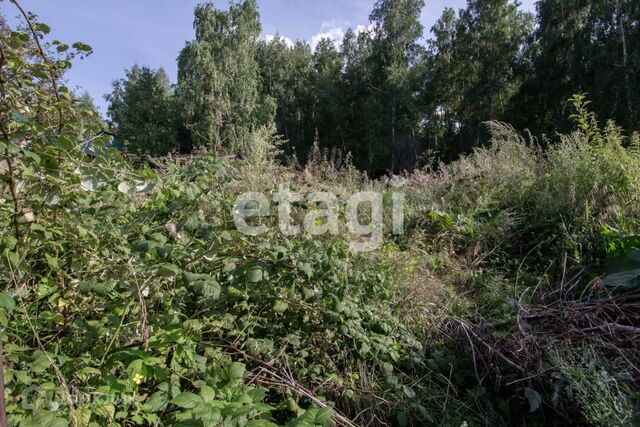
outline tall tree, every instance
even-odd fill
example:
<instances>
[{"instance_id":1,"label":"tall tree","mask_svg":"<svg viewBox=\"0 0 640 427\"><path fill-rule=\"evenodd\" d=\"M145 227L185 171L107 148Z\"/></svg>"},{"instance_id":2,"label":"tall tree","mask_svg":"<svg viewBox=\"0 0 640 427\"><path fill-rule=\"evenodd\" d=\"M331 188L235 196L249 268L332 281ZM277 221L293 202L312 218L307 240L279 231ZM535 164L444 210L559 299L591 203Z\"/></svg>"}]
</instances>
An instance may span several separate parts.
<instances>
[{"instance_id":1,"label":"tall tree","mask_svg":"<svg viewBox=\"0 0 640 427\"><path fill-rule=\"evenodd\" d=\"M389 139L384 132L384 126L381 122L381 118L385 113L380 97L379 82L379 74L372 59L373 44L372 39L372 31L368 29L360 32L348 30L344 38L342 48L343 65L344 69L342 81L346 120L347 141L346 146L348 151L352 153L356 166L373 174L389 168L388 156L380 155L380 147L389 146Z\"/></svg>"},{"instance_id":2,"label":"tall tree","mask_svg":"<svg viewBox=\"0 0 640 427\"><path fill-rule=\"evenodd\" d=\"M315 126L314 121L315 101L313 57L308 43L298 41L291 47L287 45L283 39L276 37L270 41L261 41L258 47L258 57L264 97L274 99L277 106L275 119L278 131L288 142L286 148L289 154L295 153L304 160L307 152L313 143Z\"/></svg>"},{"instance_id":3,"label":"tall tree","mask_svg":"<svg viewBox=\"0 0 640 427\"><path fill-rule=\"evenodd\" d=\"M145 66L134 65L130 70L126 70L124 78L113 82L113 89L111 94L104 96L109 103L108 114L112 122L117 125L118 132L122 138L126 149L131 152L155 155L163 155L177 148L177 135L173 92L167 74L162 68L155 70Z\"/></svg>"},{"instance_id":4,"label":"tall tree","mask_svg":"<svg viewBox=\"0 0 640 427\"><path fill-rule=\"evenodd\" d=\"M186 125L191 131L194 142L198 145L215 149L223 147L238 151L245 149L250 140L250 134L255 128L272 120L273 116L269 103L261 102L258 63L256 59L257 42L261 29L256 0L232 1L228 11L216 9L211 2L196 6L194 24L196 39L187 43L178 58L178 95Z\"/></svg>"},{"instance_id":5,"label":"tall tree","mask_svg":"<svg viewBox=\"0 0 640 427\"><path fill-rule=\"evenodd\" d=\"M427 85L424 89L427 112L428 135L444 137L447 151L454 155L482 142L482 122L490 120L500 120L505 118L510 104L522 85L524 78L523 70L528 60L528 43L534 19L530 14L520 11L518 2L509 0L468 0L467 7L456 14L448 8L433 28L434 38L429 44Z\"/></svg>"},{"instance_id":6,"label":"tall tree","mask_svg":"<svg viewBox=\"0 0 640 427\"><path fill-rule=\"evenodd\" d=\"M567 99L577 92L588 92L594 111L601 117L612 118L630 130L637 130L638 120L636 106L640 100L639 84L640 58L638 46L640 42L640 5L635 0L542 0L537 3L537 16L535 78L531 81L527 93L529 106L527 120L537 129L544 132L565 131L571 126L565 110Z\"/></svg>"},{"instance_id":7,"label":"tall tree","mask_svg":"<svg viewBox=\"0 0 640 427\"><path fill-rule=\"evenodd\" d=\"M314 123L318 140L323 147L342 149L346 148L344 92L341 82L342 74L342 58L332 39L324 38L317 45L313 57L313 64L315 75L314 84L315 100Z\"/></svg>"},{"instance_id":8,"label":"tall tree","mask_svg":"<svg viewBox=\"0 0 640 427\"><path fill-rule=\"evenodd\" d=\"M415 117L413 105L415 101L416 80L413 71L421 56L422 48L419 41L422 36L423 27L420 21L421 12L424 5L424 0L378 0L370 16L371 21L374 26L372 60L376 63L377 87L380 92L387 119L386 132L389 139L389 144L382 153L390 153L391 162L389 166L393 172L398 169L398 134L413 135L416 129Z\"/></svg>"}]
</instances>

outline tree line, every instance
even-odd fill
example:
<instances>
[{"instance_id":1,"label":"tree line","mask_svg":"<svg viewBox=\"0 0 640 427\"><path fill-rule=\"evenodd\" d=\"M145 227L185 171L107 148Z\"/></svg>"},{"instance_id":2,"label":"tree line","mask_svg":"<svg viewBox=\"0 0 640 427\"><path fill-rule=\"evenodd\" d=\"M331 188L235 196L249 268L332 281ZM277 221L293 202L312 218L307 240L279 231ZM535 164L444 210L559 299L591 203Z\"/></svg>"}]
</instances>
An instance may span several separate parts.
<instances>
[{"instance_id":1,"label":"tree line","mask_svg":"<svg viewBox=\"0 0 640 427\"><path fill-rule=\"evenodd\" d=\"M504 120L548 143L554 132L568 131L572 125L566 102L574 93L588 93L592 110L600 117L613 119L629 131L638 130L640 85L640 3L633 0L538 0L535 14L522 11L517 0L468 0L466 7L457 11L447 7L427 37L420 19L424 0L378 0L370 14L370 26L348 31L339 47L330 39L321 40L313 51L308 42L298 41L292 46L279 36L268 41L260 37L261 24L256 0L232 1L228 10L217 9L211 2L198 5L195 10L195 39L186 43L178 58L177 83L172 86L165 71L135 65L113 84L108 114L131 152L159 155L178 150L188 152L195 148L224 149L241 154L252 142L251 133L274 122L286 142L285 150L303 161L314 145L351 154L355 165L373 175L412 168L426 151L435 152L442 159L452 159L487 141L484 121Z\"/></svg>"}]
</instances>

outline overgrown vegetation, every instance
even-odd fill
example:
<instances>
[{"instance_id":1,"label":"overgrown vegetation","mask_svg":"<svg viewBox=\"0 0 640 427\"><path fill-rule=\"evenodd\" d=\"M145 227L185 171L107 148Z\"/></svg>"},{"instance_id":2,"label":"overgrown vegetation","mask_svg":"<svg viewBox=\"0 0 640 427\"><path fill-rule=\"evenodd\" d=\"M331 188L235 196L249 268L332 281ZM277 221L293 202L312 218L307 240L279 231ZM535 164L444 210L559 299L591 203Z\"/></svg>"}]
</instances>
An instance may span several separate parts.
<instances>
[{"instance_id":1,"label":"overgrown vegetation","mask_svg":"<svg viewBox=\"0 0 640 427\"><path fill-rule=\"evenodd\" d=\"M155 159L146 167L105 146L101 120L88 104L69 91L61 78L73 59L92 51L86 44L44 43L50 28L25 13L25 28L1 31L0 96L0 141L2 184L0 195L0 314L4 399L0 414L12 425L222 425L226 426L481 425L632 425L638 423L640 352L638 244L640 240L640 155L638 135L628 136L612 122L600 125L583 95L572 98L574 132L540 142L500 122L485 123L491 144L447 165L427 158L428 167L403 175L372 181L337 150L330 154L315 145L306 164L279 164L283 141L274 128L257 122L236 131L209 124L221 140L242 134L243 158L227 158L210 153L187 159ZM341 199L361 190L406 193L405 234L387 237L379 251L355 255L347 250L348 236L284 236L275 229L256 238L238 233L231 217L237 195L246 191L274 192L285 182L304 195L328 188ZM295 206L293 217L298 220L315 206L303 202ZM85 156L89 143L97 157ZM387 90L400 96L389 79ZM272 214L258 220L273 224Z\"/></svg>"}]
</instances>

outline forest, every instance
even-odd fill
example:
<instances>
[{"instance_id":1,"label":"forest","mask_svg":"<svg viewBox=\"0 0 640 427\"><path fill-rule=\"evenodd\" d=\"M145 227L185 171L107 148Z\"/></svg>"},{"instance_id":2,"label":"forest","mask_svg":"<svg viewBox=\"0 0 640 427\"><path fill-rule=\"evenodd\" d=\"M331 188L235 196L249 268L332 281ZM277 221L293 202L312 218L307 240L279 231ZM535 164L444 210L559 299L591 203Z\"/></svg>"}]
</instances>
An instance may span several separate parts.
<instances>
[{"instance_id":1,"label":"forest","mask_svg":"<svg viewBox=\"0 0 640 427\"><path fill-rule=\"evenodd\" d=\"M468 0L463 10L446 9L431 30L420 24L424 0L373 0L369 24L348 31L341 45L323 38L313 50L309 42L263 36L257 0L233 0L228 5L206 2L194 7L194 35L176 55L178 75L135 63L113 82L105 118L89 95L74 90L67 71L94 52L87 43L53 39L51 28L18 0L0 0L0 426L222 426L226 427L485 426L639 426L640 422L640 3L633 0L538 0L531 14L513 0ZM372 250L353 251L364 235L381 239ZM238 223L238 214L256 231L248 234ZM240 203L247 194L267 205ZM19 16L19 25L9 25L8 14ZM352 204L357 195L369 197L365 203Z\"/></svg>"},{"instance_id":2,"label":"forest","mask_svg":"<svg viewBox=\"0 0 640 427\"><path fill-rule=\"evenodd\" d=\"M601 118L612 119L629 132L637 130L640 78L639 27L640 5L630 0L538 0L536 15L521 11L516 2L503 0L470 0L464 10L446 9L429 34L419 20L424 0L376 2L368 26L348 31L338 48L331 39L320 40L313 52L308 42L287 43L284 38L260 39L261 27L256 1L237 2L224 12L207 3L197 7L194 21L195 37L179 52L177 84L171 86L167 72L133 64L107 97L110 103L109 116L132 150L157 156L172 151L188 152L195 148L243 150L250 130L275 122L278 133L286 140L285 151L304 162L315 142L324 150L351 153L355 167L377 177L389 171L398 173L424 164L425 151L449 162L490 140L484 121L506 121L521 131L528 130L543 145L557 134L573 129L567 102L576 93L587 93L593 111Z\"/></svg>"}]
</instances>

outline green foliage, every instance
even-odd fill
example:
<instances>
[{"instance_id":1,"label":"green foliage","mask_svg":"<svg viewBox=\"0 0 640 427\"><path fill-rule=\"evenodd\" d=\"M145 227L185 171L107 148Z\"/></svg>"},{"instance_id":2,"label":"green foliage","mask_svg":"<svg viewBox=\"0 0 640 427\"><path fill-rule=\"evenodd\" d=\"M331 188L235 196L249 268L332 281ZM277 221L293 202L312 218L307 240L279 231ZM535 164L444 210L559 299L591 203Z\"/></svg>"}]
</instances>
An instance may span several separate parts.
<instances>
[{"instance_id":1,"label":"green foliage","mask_svg":"<svg viewBox=\"0 0 640 427\"><path fill-rule=\"evenodd\" d=\"M162 75L143 68L142 80L133 78L135 66L125 79L117 81L110 96L112 119L117 122L132 151L159 154L174 148L178 128L183 152L198 147L244 154L249 151L253 133L273 122L285 141L283 152L305 163L315 142L323 149L351 153L355 166L373 176L414 169L427 149L450 161L488 143L491 137L482 124L487 121L511 122L518 130L528 129L538 137L571 131L576 118L566 114L566 99L576 92L589 91L594 113L617 121L631 133L637 129L639 91L637 43L640 39L640 8L632 0L590 1L540 0L535 14L523 12L519 2L511 0L469 0L458 12L448 7L431 30L433 37L422 44L422 0L380 0L375 3L368 26L347 31L339 49L331 39L320 40L313 48L303 41L292 43L278 36L263 41L256 0L232 1L228 10L218 9L210 1L196 7L194 25L196 36L179 54L175 103L168 102L170 90Z\"/></svg>"},{"instance_id":2,"label":"green foliage","mask_svg":"<svg viewBox=\"0 0 640 427\"><path fill-rule=\"evenodd\" d=\"M228 11L217 10L211 2L196 6L194 24L197 39L188 43L179 55L178 62L179 67L177 93L183 119L196 145L212 149L226 148L236 152L241 152L248 148L251 132L261 125L269 123L272 119L272 113L267 107L272 103L259 98L260 86L258 64L256 60L256 42L261 30L256 0L245 0L231 3Z\"/></svg>"},{"instance_id":3,"label":"green foliage","mask_svg":"<svg viewBox=\"0 0 640 427\"><path fill-rule=\"evenodd\" d=\"M117 127L118 134L123 139L126 150L132 153L156 156L165 155L177 148L177 123L175 117L175 101L168 77L162 68L156 71L144 66L134 65L130 70L126 70L124 78L113 82L113 92L105 97L110 104L108 113L112 121Z\"/></svg>"},{"instance_id":4,"label":"green foliage","mask_svg":"<svg viewBox=\"0 0 640 427\"><path fill-rule=\"evenodd\" d=\"M423 29L419 19L424 2L416 0L378 1L371 15L371 29L346 33L341 51L337 50L332 40L326 39L319 41L313 53L307 43L298 42L290 48L279 38L258 44L258 53L264 96L274 98L277 104L276 123L279 131L290 143L289 149L299 156L302 161L308 160L314 143L318 143L323 150L339 150L345 153L352 152L356 165L372 174L380 174L389 169L398 170L410 168L418 150L416 135L419 131L417 101L421 77L418 65L422 50L418 42Z\"/></svg>"},{"instance_id":5,"label":"green foliage","mask_svg":"<svg viewBox=\"0 0 640 427\"><path fill-rule=\"evenodd\" d=\"M424 92L428 121L426 130L429 146L444 153L450 158L477 146L482 136L482 123L489 120L502 120L507 117L509 104L517 95L526 76L525 71L528 51L525 47L533 26L532 14L521 12L516 3L509 0L469 0L466 7L456 14L453 9L447 9L433 28L435 38L429 42L429 50L426 57L426 77L429 82L429 89Z\"/></svg>"},{"instance_id":6,"label":"green foliage","mask_svg":"<svg viewBox=\"0 0 640 427\"><path fill-rule=\"evenodd\" d=\"M537 28L534 35L538 42L534 45L536 53L532 60L534 72L523 95L522 123L541 133L568 132L574 124L566 120L565 101L578 91L588 92L593 103L590 108L600 117L611 118L631 132L637 130L638 118L637 106L639 97L637 74L637 52L632 47L640 35L637 24L640 17L640 9L636 1L624 0L602 1L574 0L544 0L537 4ZM607 67L613 61L618 67Z\"/></svg>"},{"instance_id":7,"label":"green foliage","mask_svg":"<svg viewBox=\"0 0 640 427\"><path fill-rule=\"evenodd\" d=\"M262 98L272 100L275 104L275 123L279 132L288 142L287 147L289 151L305 158L313 140L316 128L313 121L315 103L313 78L312 53L308 44L299 41L292 47L287 46L283 39L276 37L270 41L259 41L257 48L257 56L262 84Z\"/></svg>"},{"instance_id":8,"label":"green foliage","mask_svg":"<svg viewBox=\"0 0 640 427\"><path fill-rule=\"evenodd\" d=\"M511 122L518 130L528 129L538 137L570 132L576 119L566 114L566 99L576 92L588 92L593 103L589 107L601 117L614 119L631 133L637 129L640 94L638 49L633 49L640 41L640 7L633 0L546 0L536 3L536 14L523 12L519 1L509 0L468 0L461 10L446 9L431 30L433 37L422 43L422 0L380 0L375 2L368 26L347 31L339 49L331 39L320 40L314 48L302 40L293 44L278 36L268 40L260 40L261 27L256 0L232 1L228 10L218 9L210 1L195 7L195 38L180 52L175 101L163 72L133 67L125 78L116 82L111 96L111 118L117 123L131 151L156 155L175 149L178 132L182 151L190 151L193 146L244 154L249 150L254 132L273 123L285 141L283 152L305 163L316 141L322 149L351 154L355 166L373 176L413 169L428 149L449 161L487 144L491 137L482 124L487 121ZM61 44L51 47L61 53L69 51L69 45ZM74 44L74 49L87 49L84 44Z\"/></svg>"},{"instance_id":9,"label":"green foliage","mask_svg":"<svg viewBox=\"0 0 640 427\"><path fill-rule=\"evenodd\" d=\"M388 311L397 290L383 269L371 269L366 260L349 254L344 239L287 238L273 233L252 240L236 231L229 216L236 199L228 190L235 179L215 156L204 156L188 166L172 165L162 177L148 169L134 169L115 153L90 160L82 156L82 104L56 102L56 91L48 85L49 72L57 70L59 60L23 61L29 46L27 34L17 32L2 40L17 68L4 63L2 69L12 72L13 93L2 100L11 110L38 113L30 118L5 116L0 147L4 164L0 213L0 285L0 316L3 332L6 407L11 425L200 425L265 426L288 423L293 426L333 426L333 404L307 400L309 393L278 379L281 372L327 398L351 401L361 386L353 369L360 365L377 385L391 380L390 393L415 399L410 387L400 379L402 364L420 363L422 347L409 330ZM271 129L255 135L266 148L250 154L251 167L261 167L277 147ZM32 88L39 98L24 97L24 88ZM24 138L29 142L17 144L16 138Z\"/></svg>"},{"instance_id":10,"label":"green foliage","mask_svg":"<svg viewBox=\"0 0 640 427\"><path fill-rule=\"evenodd\" d=\"M588 424L594 426L628 426L633 425L633 416L632 409L625 395L628 394L603 364L603 360L587 348L581 358L571 354L567 355L560 352L554 352L555 367L568 382L568 391L573 394L581 406L581 413Z\"/></svg>"},{"instance_id":11,"label":"green foliage","mask_svg":"<svg viewBox=\"0 0 640 427\"><path fill-rule=\"evenodd\" d=\"M375 119L383 124L378 124L372 130L388 137L388 142L383 144L380 155L384 158L390 155L391 161L388 167L393 172L406 169L407 165L400 166L398 157L404 151L398 145L399 136L415 134L419 118L415 114L416 94L419 88L419 78L415 71L415 65L420 59L422 48L417 41L422 37L423 27L419 19L424 5L424 0L378 0L370 16L373 25L372 56L372 86L379 88L381 95L377 100L382 115L386 120Z\"/></svg>"},{"instance_id":12,"label":"green foliage","mask_svg":"<svg viewBox=\"0 0 640 427\"><path fill-rule=\"evenodd\" d=\"M516 250L523 254L536 247L528 257L531 264L546 267L547 262L562 256L566 251L578 262L596 259L606 254L611 243L603 238L602 227L610 227L618 231L621 238L634 235L640 185L639 165L640 159L636 151L624 148L625 139L618 128L612 124L600 129L592 114L587 112L583 102L576 98L576 117L580 130L570 135L561 137L559 142L545 151L527 142L510 127L499 123L489 123L493 144L490 148L477 149L469 156L442 168L439 174L431 177L427 183L429 190L416 196L434 210L442 211L451 225L458 224L457 234L468 237L458 242L460 250L468 245L479 241L486 247L497 244L496 248L508 255ZM536 238L526 243L531 235ZM440 228L445 224L440 218Z\"/></svg>"},{"instance_id":13,"label":"green foliage","mask_svg":"<svg viewBox=\"0 0 640 427\"><path fill-rule=\"evenodd\" d=\"M475 149L472 154L448 165L440 165L437 171L426 169L408 177L406 187L410 204L416 208L415 233L410 241L428 254L437 278L449 285L446 311L455 319L466 319L484 333L487 322L492 325L491 343L518 363L527 364L527 359L502 347L506 336L526 354L526 340L536 336L553 336L552 326L543 323L537 332L528 331L529 325L536 325L536 319L523 320L524 307L563 301L562 288L574 271L587 270L594 272L583 280L574 279L573 286L584 291L579 303L589 302L589 291L597 301L611 294L632 294L638 290L638 199L640 195L640 157L615 124L599 125L583 95L572 98L577 128L572 134L560 136L544 150L533 140L525 140L510 126L500 123L488 123L493 145L488 148ZM620 366L616 353L598 356L596 365L573 359L582 352L583 341L573 336L560 359L533 357L545 367L533 383L521 378L516 393L522 393L521 401L502 395L500 391L479 394L467 400L490 419L510 424L528 418L527 413L535 408L540 417L530 421L535 425L549 423L546 412L549 407L573 411L592 425L632 425L637 386ZM472 370L455 379L458 390L465 390L469 382L475 384L481 351L471 343ZM559 370L567 384L557 380L557 374L544 376L543 370ZM597 337L591 340L602 350L607 345ZM504 386L503 377L497 376L495 383ZM602 275L602 281L589 282L596 275ZM461 339L466 343L472 339L463 334Z\"/></svg>"}]
</instances>

